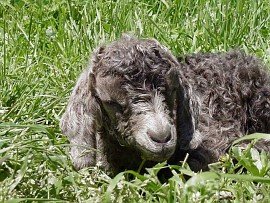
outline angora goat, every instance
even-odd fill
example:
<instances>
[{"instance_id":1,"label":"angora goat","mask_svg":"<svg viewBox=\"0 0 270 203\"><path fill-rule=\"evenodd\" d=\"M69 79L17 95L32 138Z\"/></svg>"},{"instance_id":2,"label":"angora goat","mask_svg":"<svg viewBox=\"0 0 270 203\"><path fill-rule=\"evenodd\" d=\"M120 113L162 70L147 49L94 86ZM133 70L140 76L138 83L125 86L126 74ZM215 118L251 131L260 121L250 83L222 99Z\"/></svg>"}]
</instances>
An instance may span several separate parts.
<instances>
[{"instance_id":1,"label":"angora goat","mask_svg":"<svg viewBox=\"0 0 270 203\"><path fill-rule=\"evenodd\" d=\"M77 169L98 164L106 171L114 173L127 169L137 169L144 158L149 165L166 160L170 163L176 164L189 153L188 162L193 170L206 170L208 164L217 161L220 156L225 153L234 140L248 133L259 132L270 133L270 78L266 68L258 59L240 52L234 52L215 54L197 54L176 59L168 49L152 39L138 39L127 36L106 46L101 46L93 55L89 68L82 73L72 93L66 110L61 121L62 132L67 135L71 145L71 157ZM265 151L270 151L269 141L265 141L261 146Z\"/></svg>"}]
</instances>

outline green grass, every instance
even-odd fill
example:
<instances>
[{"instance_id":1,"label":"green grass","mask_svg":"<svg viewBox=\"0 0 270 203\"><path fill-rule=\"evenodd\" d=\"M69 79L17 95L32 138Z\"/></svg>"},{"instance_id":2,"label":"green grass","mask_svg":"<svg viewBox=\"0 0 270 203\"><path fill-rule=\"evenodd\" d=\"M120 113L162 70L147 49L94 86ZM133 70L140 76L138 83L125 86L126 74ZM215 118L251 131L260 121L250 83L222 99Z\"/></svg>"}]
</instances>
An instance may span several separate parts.
<instances>
[{"instance_id":1,"label":"green grass","mask_svg":"<svg viewBox=\"0 0 270 203\"><path fill-rule=\"evenodd\" d=\"M131 32L140 37L154 37L167 46L177 55L195 52L224 51L234 48L242 49L261 58L266 64L270 65L270 7L269 0L248 1L223 0L219 1L209 0L177 0L173 1L165 0L134 1L120 0L110 1L98 0L94 1L54 0L0 0L0 163L0 202L35 202L42 201L65 202L111 202L268 202L270 198L270 162L265 153L259 153L251 148L243 150L233 146L229 155L222 157L221 161L212 165L210 172L194 174L184 162L178 166L170 166L174 176L165 183L160 183L156 174L165 164L160 164L149 170L147 174L141 175L134 171L123 172L112 179L105 174L97 167L85 169L78 172L74 170L68 155L68 141L59 131L59 120L64 110L69 95L78 75L86 65L91 51L100 44L119 38L123 32ZM193 177L188 180L184 179L187 174ZM237 159L237 163L233 162L232 158Z\"/></svg>"}]
</instances>

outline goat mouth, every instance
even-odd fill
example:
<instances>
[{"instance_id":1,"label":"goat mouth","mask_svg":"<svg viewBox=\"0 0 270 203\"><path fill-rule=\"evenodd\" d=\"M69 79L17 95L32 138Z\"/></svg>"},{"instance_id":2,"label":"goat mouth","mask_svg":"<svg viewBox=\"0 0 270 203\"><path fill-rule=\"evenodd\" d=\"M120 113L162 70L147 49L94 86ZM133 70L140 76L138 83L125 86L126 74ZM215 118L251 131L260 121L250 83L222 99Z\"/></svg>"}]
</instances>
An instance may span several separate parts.
<instances>
[{"instance_id":1,"label":"goat mouth","mask_svg":"<svg viewBox=\"0 0 270 203\"><path fill-rule=\"evenodd\" d=\"M159 153L155 152L154 153L150 151L146 150L142 152L142 158L146 160L157 162L162 162L168 160L173 154L175 150L174 149L172 150L173 149L162 148L162 149Z\"/></svg>"},{"instance_id":2,"label":"goat mouth","mask_svg":"<svg viewBox=\"0 0 270 203\"><path fill-rule=\"evenodd\" d=\"M136 143L137 147L136 147L140 152L143 158L147 160L158 162L162 162L169 159L173 154L175 152L176 144L176 140L173 136L168 142L162 143L155 142L152 140L147 136L140 136L140 138L138 139L136 139Z\"/></svg>"}]
</instances>

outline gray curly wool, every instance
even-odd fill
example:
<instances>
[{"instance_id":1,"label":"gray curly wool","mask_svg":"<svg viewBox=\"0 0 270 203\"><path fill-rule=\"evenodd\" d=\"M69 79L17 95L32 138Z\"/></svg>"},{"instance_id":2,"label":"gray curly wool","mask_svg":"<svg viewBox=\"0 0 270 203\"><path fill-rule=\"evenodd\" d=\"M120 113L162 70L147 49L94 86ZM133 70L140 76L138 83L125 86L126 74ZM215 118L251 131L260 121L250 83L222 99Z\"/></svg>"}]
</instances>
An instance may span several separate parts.
<instances>
[{"instance_id":1,"label":"gray curly wool","mask_svg":"<svg viewBox=\"0 0 270 203\"><path fill-rule=\"evenodd\" d=\"M224 154L234 140L248 133L259 132L270 133L270 78L265 66L253 56L248 56L241 52L234 52L215 54L196 54L176 59L168 49L152 39L139 39L129 36L125 36L107 46L102 46L93 54L91 64L81 75L73 91L61 121L62 132L67 135L71 144L71 157L77 169L98 164L105 170L114 174L125 169L137 169L144 158L148 167L158 162L167 160L169 163L176 164L189 153L188 162L193 170L206 170L208 164L217 161L220 155ZM267 151L270 151L269 141L263 141L257 145Z\"/></svg>"}]
</instances>

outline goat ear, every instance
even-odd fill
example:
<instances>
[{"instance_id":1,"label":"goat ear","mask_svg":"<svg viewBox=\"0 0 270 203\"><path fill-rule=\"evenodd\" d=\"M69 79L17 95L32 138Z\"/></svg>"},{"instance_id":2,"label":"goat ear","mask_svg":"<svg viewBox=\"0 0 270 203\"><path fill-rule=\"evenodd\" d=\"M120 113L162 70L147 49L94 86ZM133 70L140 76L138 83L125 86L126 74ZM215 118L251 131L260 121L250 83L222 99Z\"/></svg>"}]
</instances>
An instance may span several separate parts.
<instances>
[{"instance_id":1,"label":"goat ear","mask_svg":"<svg viewBox=\"0 0 270 203\"><path fill-rule=\"evenodd\" d=\"M180 80L178 76L178 72L176 68L171 68L166 75L166 100L171 111L171 113L174 109L176 100L176 95L177 91L179 91L181 86L180 85Z\"/></svg>"},{"instance_id":2,"label":"goat ear","mask_svg":"<svg viewBox=\"0 0 270 203\"><path fill-rule=\"evenodd\" d=\"M96 144L96 120L98 116L96 116L99 107L95 99L92 95L91 88L93 88L91 78L92 77L87 70L80 76L68 102L67 108L65 112L62 117L60 124L62 132L67 136L70 142L71 146L71 157L73 161L75 168L78 169L88 166L92 166L95 165L96 159L95 160L96 154L95 150ZM90 151L86 153L85 151Z\"/></svg>"},{"instance_id":3,"label":"goat ear","mask_svg":"<svg viewBox=\"0 0 270 203\"><path fill-rule=\"evenodd\" d=\"M197 148L202 141L201 135L197 129L198 127L198 120L199 106L198 99L192 94L192 90L187 81L182 82L184 78L176 67L169 69L166 77L167 85L167 91L166 89L167 95L167 100L171 109L176 115L174 115L178 137L178 146L182 149L192 149Z\"/></svg>"}]
</instances>

